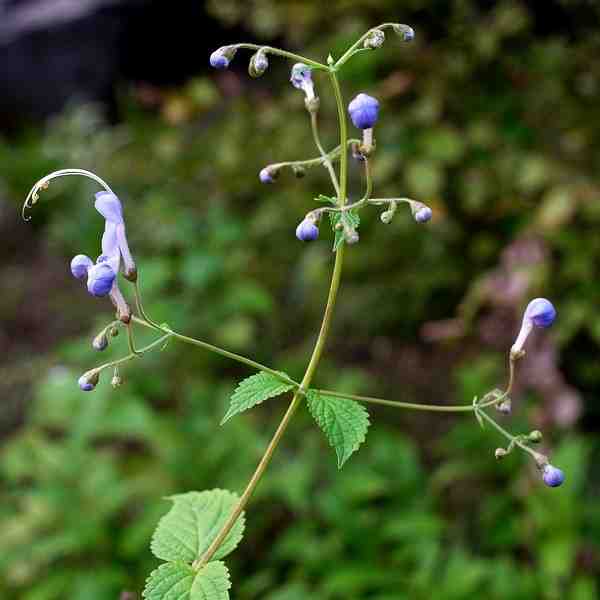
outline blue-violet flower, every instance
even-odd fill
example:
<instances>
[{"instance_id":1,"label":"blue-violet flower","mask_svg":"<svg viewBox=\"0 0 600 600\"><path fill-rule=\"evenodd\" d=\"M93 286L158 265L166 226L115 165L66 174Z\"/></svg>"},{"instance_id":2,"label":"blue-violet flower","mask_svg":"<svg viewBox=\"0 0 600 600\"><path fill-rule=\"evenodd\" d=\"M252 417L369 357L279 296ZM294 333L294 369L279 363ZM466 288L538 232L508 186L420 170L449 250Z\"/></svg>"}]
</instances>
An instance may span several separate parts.
<instances>
[{"instance_id":1,"label":"blue-violet flower","mask_svg":"<svg viewBox=\"0 0 600 600\"><path fill-rule=\"evenodd\" d=\"M378 119L379 105L378 100L361 92L349 103L348 110L353 124L359 129L364 130L373 128Z\"/></svg>"},{"instance_id":2,"label":"blue-violet flower","mask_svg":"<svg viewBox=\"0 0 600 600\"><path fill-rule=\"evenodd\" d=\"M542 469L542 477L545 484L550 487L558 487L563 483L565 478L564 474L562 470L550 464L546 464Z\"/></svg>"},{"instance_id":3,"label":"blue-violet flower","mask_svg":"<svg viewBox=\"0 0 600 600\"><path fill-rule=\"evenodd\" d=\"M511 356L516 357L522 352L525 341L534 327L546 328L552 325L556 317L556 310L550 301L544 298L536 298L529 303L525 311L520 331L516 340L511 349Z\"/></svg>"}]
</instances>

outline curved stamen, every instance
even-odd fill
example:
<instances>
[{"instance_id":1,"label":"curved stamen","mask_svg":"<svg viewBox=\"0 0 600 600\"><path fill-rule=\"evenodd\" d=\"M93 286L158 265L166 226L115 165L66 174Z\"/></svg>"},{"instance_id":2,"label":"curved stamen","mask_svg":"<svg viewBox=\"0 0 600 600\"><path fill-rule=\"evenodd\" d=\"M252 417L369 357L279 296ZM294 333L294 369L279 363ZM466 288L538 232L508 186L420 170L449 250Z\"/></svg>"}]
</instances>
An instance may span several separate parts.
<instances>
[{"instance_id":1,"label":"curved stamen","mask_svg":"<svg viewBox=\"0 0 600 600\"><path fill-rule=\"evenodd\" d=\"M105 181L98 176L91 172L83 169L67 168L69 169L63 169L50 173L35 183L28 194L22 208L22 217L26 222L32 219L26 214L28 210L32 209L39 199L39 192L48 188L49 182L53 179L70 175L87 177L102 186L108 192L113 193L111 189Z\"/></svg>"}]
</instances>

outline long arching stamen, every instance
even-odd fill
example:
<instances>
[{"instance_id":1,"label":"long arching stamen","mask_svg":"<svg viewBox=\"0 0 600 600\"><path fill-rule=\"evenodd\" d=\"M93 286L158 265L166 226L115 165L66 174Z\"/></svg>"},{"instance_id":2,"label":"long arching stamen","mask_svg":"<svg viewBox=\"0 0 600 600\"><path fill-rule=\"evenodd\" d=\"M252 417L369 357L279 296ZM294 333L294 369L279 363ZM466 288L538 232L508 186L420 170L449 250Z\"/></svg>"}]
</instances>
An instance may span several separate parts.
<instances>
[{"instance_id":1,"label":"long arching stamen","mask_svg":"<svg viewBox=\"0 0 600 600\"><path fill-rule=\"evenodd\" d=\"M87 177L100 185L107 191L111 193L113 192L106 182L98 176L89 171L81 169L70 168L56 171L47 175L34 184L27 196L22 209L22 216L25 221L31 220L31 217L26 214L27 210L32 209L39 199L39 192L48 188L49 182L53 179L70 175Z\"/></svg>"}]
</instances>

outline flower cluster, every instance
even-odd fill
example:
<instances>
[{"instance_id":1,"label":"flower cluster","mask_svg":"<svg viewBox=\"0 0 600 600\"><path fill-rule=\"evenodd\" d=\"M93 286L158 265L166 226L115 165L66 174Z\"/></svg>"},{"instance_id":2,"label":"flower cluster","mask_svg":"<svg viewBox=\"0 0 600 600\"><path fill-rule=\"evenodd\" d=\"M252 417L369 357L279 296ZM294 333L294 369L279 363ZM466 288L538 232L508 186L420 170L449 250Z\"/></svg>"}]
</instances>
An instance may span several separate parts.
<instances>
[{"instance_id":1,"label":"flower cluster","mask_svg":"<svg viewBox=\"0 0 600 600\"><path fill-rule=\"evenodd\" d=\"M119 288L118 277L122 261L124 278L134 282L138 274L128 246L121 202L114 193L107 191L96 192L95 209L105 218L105 227L101 242L102 253L98 256L95 263L87 256L80 253L71 260L71 271L74 277L82 281L87 281L87 289L90 294L97 297L109 296L117 310L118 318L125 323L129 322L131 315L131 311Z\"/></svg>"}]
</instances>

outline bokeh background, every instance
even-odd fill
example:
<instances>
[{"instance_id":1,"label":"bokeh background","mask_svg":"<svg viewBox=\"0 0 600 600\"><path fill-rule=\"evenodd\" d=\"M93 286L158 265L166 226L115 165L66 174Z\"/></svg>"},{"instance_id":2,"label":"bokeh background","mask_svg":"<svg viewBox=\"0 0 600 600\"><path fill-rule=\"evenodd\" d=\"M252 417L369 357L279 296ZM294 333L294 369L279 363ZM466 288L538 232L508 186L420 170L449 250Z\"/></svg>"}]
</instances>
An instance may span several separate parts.
<instances>
[{"instance_id":1,"label":"bokeh background","mask_svg":"<svg viewBox=\"0 0 600 600\"><path fill-rule=\"evenodd\" d=\"M209 51L226 42L256 40L321 57L339 53L367 28L383 21L408 22L417 31L414 44L403 44L390 33L383 49L357 56L341 74L346 100L363 90L379 98L382 105L374 170L377 196L409 195L433 206L434 220L420 227L401 209L390 226L381 225L376 210L364 214L360 243L350 249L328 352L316 377L319 386L415 402L465 403L506 381L506 356L528 299L542 294L555 302L560 316L551 331L533 335L518 375L513 415L501 422L515 432L544 429L544 446L568 477L562 489L546 489L529 460L515 453L499 464L492 455L502 440L468 416L440 416L374 408L368 442L339 473L333 452L305 412L298 415L250 506L246 539L229 561L234 582L233 597L246 600L330 600L595 599L600 571L599 373L600 155L600 8L595 0L392 0L308 2L289 1L1 0L0 5L0 353L0 597L27 600L113 600L127 590L136 599L156 562L149 550L150 536L172 493L223 487L241 492L284 409L285 400L275 400L220 427L232 390L248 369L176 342L123 370L124 385L114 392L106 376L93 394L79 393L76 378L99 361L90 340L111 318L109 303L91 298L69 274L68 263L75 253L97 254L103 222L92 207L93 184L76 178L53 182L27 224L20 221L20 205L33 182L51 170L71 166L94 170L109 182L125 203L130 243L139 264L146 306L157 321L301 376L320 321L332 264L331 235L323 226L320 241L305 246L294 238L295 225L329 186L325 172L312 171L303 181L284 174L275 186L261 186L256 173L269 162L315 156L301 94L288 85L290 63L273 58L267 75L255 82L246 75L248 54L240 52L229 72L209 70ZM317 77L323 138L329 148L338 143L335 110L326 79ZM353 164L352 196L362 194L359 168ZM107 352L112 358L127 352L121 335Z\"/></svg>"}]
</instances>

